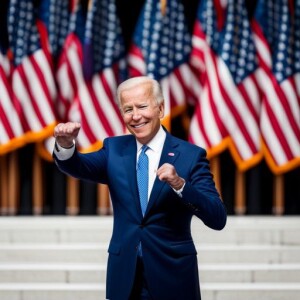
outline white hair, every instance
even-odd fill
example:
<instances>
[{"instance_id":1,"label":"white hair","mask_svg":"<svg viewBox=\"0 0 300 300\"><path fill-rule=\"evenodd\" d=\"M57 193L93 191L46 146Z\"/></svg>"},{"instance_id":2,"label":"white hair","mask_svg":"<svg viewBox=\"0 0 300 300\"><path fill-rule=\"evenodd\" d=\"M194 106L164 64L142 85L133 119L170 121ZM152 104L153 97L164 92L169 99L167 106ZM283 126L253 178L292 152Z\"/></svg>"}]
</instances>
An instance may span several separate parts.
<instances>
[{"instance_id":1,"label":"white hair","mask_svg":"<svg viewBox=\"0 0 300 300\"><path fill-rule=\"evenodd\" d=\"M152 85L152 92L158 105L159 105L164 102L164 98L163 96L161 87L158 81L152 78L145 76L141 76L137 77L133 77L124 81L118 86L117 91L117 103L120 108L121 106L121 93L125 90L139 85L145 83L150 82Z\"/></svg>"}]
</instances>

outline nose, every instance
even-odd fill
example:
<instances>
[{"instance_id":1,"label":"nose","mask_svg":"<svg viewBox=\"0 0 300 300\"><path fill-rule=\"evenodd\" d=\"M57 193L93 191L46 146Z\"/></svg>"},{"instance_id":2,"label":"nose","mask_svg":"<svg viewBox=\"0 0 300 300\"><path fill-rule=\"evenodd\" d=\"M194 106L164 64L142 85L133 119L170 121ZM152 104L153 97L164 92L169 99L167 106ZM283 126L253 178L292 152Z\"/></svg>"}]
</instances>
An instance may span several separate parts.
<instances>
[{"instance_id":1,"label":"nose","mask_svg":"<svg viewBox=\"0 0 300 300\"><path fill-rule=\"evenodd\" d=\"M132 115L133 120L138 120L141 116L137 108L133 108Z\"/></svg>"}]
</instances>

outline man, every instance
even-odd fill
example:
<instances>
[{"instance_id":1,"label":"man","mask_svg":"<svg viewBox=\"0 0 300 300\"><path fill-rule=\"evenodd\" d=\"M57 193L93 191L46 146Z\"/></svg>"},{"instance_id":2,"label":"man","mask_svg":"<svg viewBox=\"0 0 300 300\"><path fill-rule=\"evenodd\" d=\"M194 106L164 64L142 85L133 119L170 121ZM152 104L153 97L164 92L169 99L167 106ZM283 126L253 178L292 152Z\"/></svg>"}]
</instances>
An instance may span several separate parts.
<instances>
[{"instance_id":1,"label":"man","mask_svg":"<svg viewBox=\"0 0 300 300\"><path fill-rule=\"evenodd\" d=\"M77 152L74 143L80 129L80 124L76 123L58 124L54 131L56 142L54 157L60 170L77 178L107 184L110 190L114 216L114 223L112 236L108 250L109 254L107 269L106 298L112 300L144 299L161 300L200 300L200 293L197 258L190 228L192 216L196 216L212 229L220 230L226 225L226 211L215 187L206 157L206 153L203 149L170 135L161 125L160 120L164 115L164 101L159 82L147 77L135 77L124 82L118 87L117 98L121 113L127 128L132 134L105 139L103 148L98 151L86 154ZM140 203L144 199L147 203Z\"/></svg>"}]
</instances>

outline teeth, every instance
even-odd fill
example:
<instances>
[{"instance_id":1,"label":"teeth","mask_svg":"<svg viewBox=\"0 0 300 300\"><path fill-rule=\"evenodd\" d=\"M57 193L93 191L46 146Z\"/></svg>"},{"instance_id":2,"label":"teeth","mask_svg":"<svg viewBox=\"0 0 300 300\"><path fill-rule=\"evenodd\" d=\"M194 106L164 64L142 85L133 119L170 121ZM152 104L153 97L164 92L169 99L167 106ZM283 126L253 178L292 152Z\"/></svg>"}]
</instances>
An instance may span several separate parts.
<instances>
[{"instance_id":1,"label":"teeth","mask_svg":"<svg viewBox=\"0 0 300 300\"><path fill-rule=\"evenodd\" d=\"M146 124L144 122L143 124L132 126L135 128L139 128L143 126L144 125Z\"/></svg>"}]
</instances>

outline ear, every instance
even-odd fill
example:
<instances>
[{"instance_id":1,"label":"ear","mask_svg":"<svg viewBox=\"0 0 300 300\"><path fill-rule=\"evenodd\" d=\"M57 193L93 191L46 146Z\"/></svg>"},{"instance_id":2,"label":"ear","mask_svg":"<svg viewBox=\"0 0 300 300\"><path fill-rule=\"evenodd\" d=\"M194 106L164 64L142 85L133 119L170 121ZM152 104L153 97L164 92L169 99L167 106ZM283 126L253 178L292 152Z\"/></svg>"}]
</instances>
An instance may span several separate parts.
<instances>
[{"instance_id":1,"label":"ear","mask_svg":"<svg viewBox=\"0 0 300 300\"><path fill-rule=\"evenodd\" d=\"M164 102L163 102L158 106L159 110L159 117L161 120L164 116Z\"/></svg>"}]
</instances>

